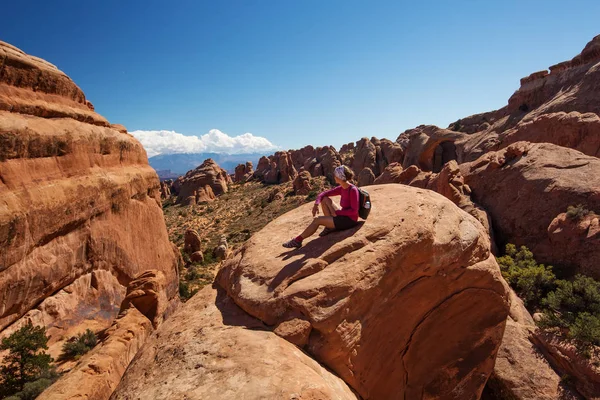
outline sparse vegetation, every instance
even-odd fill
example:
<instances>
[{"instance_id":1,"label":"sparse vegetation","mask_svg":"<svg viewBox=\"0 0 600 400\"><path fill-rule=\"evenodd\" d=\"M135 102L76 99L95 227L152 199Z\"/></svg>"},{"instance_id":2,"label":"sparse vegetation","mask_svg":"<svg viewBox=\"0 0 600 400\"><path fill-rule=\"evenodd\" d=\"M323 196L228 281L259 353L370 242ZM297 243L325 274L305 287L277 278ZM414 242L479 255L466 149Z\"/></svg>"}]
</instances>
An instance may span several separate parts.
<instances>
[{"instance_id":1,"label":"sparse vegetation","mask_svg":"<svg viewBox=\"0 0 600 400\"><path fill-rule=\"evenodd\" d=\"M0 367L0 397L15 397L19 399L33 399L52 383L52 379L56 377L51 368L52 357L43 351L48 349L47 344L49 338L46 335L45 328L36 326L30 322L1 341L0 351L9 351L4 358Z\"/></svg>"},{"instance_id":2,"label":"sparse vegetation","mask_svg":"<svg viewBox=\"0 0 600 400\"><path fill-rule=\"evenodd\" d=\"M523 246L518 250L513 244L507 244L505 254L497 259L504 277L511 286L523 300L527 308L532 312L542 312L543 317L539 325L544 329L553 329L558 334L570 340L583 355L589 357L594 346L600 346L600 283L592 278L579 274L571 280L557 279L550 266L546 266L537 263L531 251Z\"/></svg>"},{"instance_id":3,"label":"sparse vegetation","mask_svg":"<svg viewBox=\"0 0 600 400\"><path fill-rule=\"evenodd\" d=\"M582 219L584 217L590 213L590 211L581 204L576 205L578 206L568 206L566 214L567 217L571 219L578 220Z\"/></svg>"},{"instance_id":4,"label":"sparse vegetation","mask_svg":"<svg viewBox=\"0 0 600 400\"><path fill-rule=\"evenodd\" d=\"M315 178L310 181L314 192L314 198L308 201L306 196L299 196L294 194L291 182L280 185L276 191L270 186L251 181L242 185L232 184L229 191L210 203L187 206L176 205L172 197L163 201L163 207L170 240L182 250L184 243L184 232L188 229L194 229L200 234L204 259L203 263L192 263L189 254L181 251L185 267L180 272L180 297L185 300L189 298L204 286L213 282L216 270L220 264L213 256L213 250L219 243L220 237L225 235L232 252L259 230L274 219L316 197L317 193L329 187L325 178ZM275 196L275 192L281 192L283 196Z\"/></svg>"},{"instance_id":5,"label":"sparse vegetation","mask_svg":"<svg viewBox=\"0 0 600 400\"><path fill-rule=\"evenodd\" d=\"M97 345L97 338L94 332L88 329L85 332L71 338L64 343L62 349L62 353L59 359L64 360L78 360L81 356L85 354Z\"/></svg>"}]
</instances>

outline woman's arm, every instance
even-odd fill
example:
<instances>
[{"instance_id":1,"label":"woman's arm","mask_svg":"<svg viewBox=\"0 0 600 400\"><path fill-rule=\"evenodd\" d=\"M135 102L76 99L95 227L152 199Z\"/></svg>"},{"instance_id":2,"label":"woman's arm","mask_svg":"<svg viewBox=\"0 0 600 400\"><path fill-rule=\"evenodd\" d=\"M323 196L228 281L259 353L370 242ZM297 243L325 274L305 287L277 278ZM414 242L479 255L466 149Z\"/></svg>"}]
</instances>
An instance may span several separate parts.
<instances>
[{"instance_id":1,"label":"woman's arm","mask_svg":"<svg viewBox=\"0 0 600 400\"><path fill-rule=\"evenodd\" d=\"M323 192L318 195L315 201L315 204L318 205L322 201L323 197L329 197L334 196L341 195L341 186L336 186L338 187Z\"/></svg>"},{"instance_id":2,"label":"woman's arm","mask_svg":"<svg viewBox=\"0 0 600 400\"><path fill-rule=\"evenodd\" d=\"M350 217L354 216L358 216L359 204L359 196L358 189L354 186L352 186L350 194L350 207L345 209L336 211L336 215L341 216L346 216Z\"/></svg>"}]
</instances>

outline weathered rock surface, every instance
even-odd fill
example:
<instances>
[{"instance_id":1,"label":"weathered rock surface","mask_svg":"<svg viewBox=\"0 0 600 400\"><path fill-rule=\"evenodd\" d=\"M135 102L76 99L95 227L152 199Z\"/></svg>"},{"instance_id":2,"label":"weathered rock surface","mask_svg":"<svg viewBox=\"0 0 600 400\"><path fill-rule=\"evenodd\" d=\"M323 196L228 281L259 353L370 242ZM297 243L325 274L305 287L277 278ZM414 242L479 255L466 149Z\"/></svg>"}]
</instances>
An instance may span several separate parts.
<instances>
[{"instance_id":1,"label":"weathered rock surface","mask_svg":"<svg viewBox=\"0 0 600 400\"><path fill-rule=\"evenodd\" d=\"M591 223L581 227L581 231L576 238L560 234L561 225L553 221L567 211L568 206L582 204L590 210L600 210L600 159L588 156L574 150L546 143L537 144L518 142L500 151L488 153L476 161L459 165L461 172L472 191L472 200L485 208L492 218L500 245L507 242L528 246L540 262L569 266L600 279L597 261L589 256L598 254L599 235Z\"/></svg>"},{"instance_id":2,"label":"weathered rock surface","mask_svg":"<svg viewBox=\"0 0 600 400\"><path fill-rule=\"evenodd\" d=\"M199 234L193 229L189 229L185 231L184 242L184 251L189 254L195 253L196 252L201 251L201 238Z\"/></svg>"},{"instance_id":3,"label":"weathered rock surface","mask_svg":"<svg viewBox=\"0 0 600 400\"><path fill-rule=\"evenodd\" d=\"M212 159L208 159L195 169L187 172L180 182L180 186L177 191L177 204L187 205L214 200L218 195L228 192L228 184L232 182L230 177L224 169L220 168L216 162Z\"/></svg>"},{"instance_id":4,"label":"weathered rock surface","mask_svg":"<svg viewBox=\"0 0 600 400\"><path fill-rule=\"evenodd\" d=\"M294 181L293 186L295 194L300 195L308 195L312 188L310 182L311 177L310 173L306 171L301 171L298 175Z\"/></svg>"},{"instance_id":5,"label":"weathered rock surface","mask_svg":"<svg viewBox=\"0 0 600 400\"><path fill-rule=\"evenodd\" d=\"M357 398L343 381L332 374L293 345L273 334L258 320L250 316L240 309L221 291L207 287L198 293L152 335L138 357L133 361L111 399L221 399L225 400L299 399L331 399L348 400Z\"/></svg>"},{"instance_id":6,"label":"weathered rock surface","mask_svg":"<svg viewBox=\"0 0 600 400\"><path fill-rule=\"evenodd\" d=\"M579 397L563 387L561 383L561 378L544 358L530 338L536 329L535 323L521 301L511 289L511 309L502 341L496 360L494 371L485 390L491 397L496 399L511 398L522 400L530 400L545 399L549 400L560 399L578 399Z\"/></svg>"},{"instance_id":7,"label":"weathered rock surface","mask_svg":"<svg viewBox=\"0 0 600 400\"><path fill-rule=\"evenodd\" d=\"M571 60L549 67L550 71L540 71L521 80L521 86L508 101L508 105L498 110L466 117L451 124L448 128L470 134L479 132L478 136L469 140L466 162L474 160L489 150L497 150L516 141L547 142L576 149L590 155L597 155L598 147L593 144L598 143L597 130L597 122L592 121L600 114L600 74L598 49L600 42L600 34L592 40L579 55Z\"/></svg>"},{"instance_id":8,"label":"weathered rock surface","mask_svg":"<svg viewBox=\"0 0 600 400\"><path fill-rule=\"evenodd\" d=\"M442 196L432 192L400 185L383 185L369 187L374 206L368 221L354 229L308 239L300 250L264 251L310 222L310 203L280 217L249 239L239 252L220 270L217 280L240 307L286 335L302 339L308 337L305 349L341 377L365 399L420 398L424 397L478 399L492 369L509 309L507 289L490 249L490 242L482 225ZM306 324L293 321L306 320L311 324L310 333L306 333Z\"/></svg>"},{"instance_id":9,"label":"weathered rock surface","mask_svg":"<svg viewBox=\"0 0 600 400\"><path fill-rule=\"evenodd\" d=\"M266 183L271 184L285 183L286 182L293 181L297 175L297 171L293 164L291 152L280 151L269 157L263 157L260 159L253 177Z\"/></svg>"},{"instance_id":10,"label":"weathered rock surface","mask_svg":"<svg viewBox=\"0 0 600 400\"><path fill-rule=\"evenodd\" d=\"M48 352L54 359L58 359L62 352L62 346L65 340L89 329L95 332L99 332L110 327L119 312L119 307L126 293L126 288L121 285L116 277L108 271L102 270L96 270L81 276L72 283L46 299L35 308L29 311L21 318L0 333L0 339L7 337L29 322L36 326L44 326L49 337ZM59 371L71 367L67 363L59 365Z\"/></svg>"},{"instance_id":11,"label":"weathered rock surface","mask_svg":"<svg viewBox=\"0 0 600 400\"><path fill-rule=\"evenodd\" d=\"M140 143L120 127L115 127L95 112L79 88L63 73L47 62L25 54L12 46L0 43L0 227L0 329L9 326L46 299L58 293L81 277L98 270L109 270L123 288L137 275L151 268L158 268L166 275L169 299L177 295L176 258L168 238L160 203L160 185L156 173L148 164L146 153Z\"/></svg>"},{"instance_id":12,"label":"weathered rock surface","mask_svg":"<svg viewBox=\"0 0 600 400\"><path fill-rule=\"evenodd\" d=\"M253 167L253 163L249 161L244 164L239 164L235 169L234 177L233 181L236 182L245 182L250 179L251 179L254 172Z\"/></svg>"},{"instance_id":13,"label":"weathered rock surface","mask_svg":"<svg viewBox=\"0 0 600 400\"><path fill-rule=\"evenodd\" d=\"M422 125L413 129L407 130L396 139L403 146L404 152L402 167L405 169L413 165L424 171L439 172L444 164L452 160L460 160L455 143L455 142L465 138L466 134L439 128L431 125Z\"/></svg>"},{"instance_id":14,"label":"weathered rock surface","mask_svg":"<svg viewBox=\"0 0 600 400\"><path fill-rule=\"evenodd\" d=\"M596 400L600 398L600 367L594 364L588 359L582 356L575 346L567 341L562 340L555 335L538 331L532 337L534 342L541 350L554 368L562 374L570 377L577 391L587 399Z\"/></svg>"},{"instance_id":15,"label":"weathered rock surface","mask_svg":"<svg viewBox=\"0 0 600 400\"><path fill-rule=\"evenodd\" d=\"M93 349L85 355L75 368L64 375L55 383L41 394L37 399L74 399L107 400L110 396L120 381L128 365L140 349L152 331L162 323L168 306L168 301L165 291L165 277L163 273L157 270L149 270L134 279L127 289L127 295L121 304L121 309L119 317L105 333L105 338Z\"/></svg>"},{"instance_id":16,"label":"weathered rock surface","mask_svg":"<svg viewBox=\"0 0 600 400\"><path fill-rule=\"evenodd\" d=\"M375 180L375 176L370 168L366 168L362 170L358 176L358 180L357 182L358 186L366 186L371 185L373 184Z\"/></svg>"},{"instance_id":17,"label":"weathered rock surface","mask_svg":"<svg viewBox=\"0 0 600 400\"><path fill-rule=\"evenodd\" d=\"M113 324L106 333L107 339L100 343L91 351L83 357L78 365L42 393L37 399L42 400L73 400L77 399L104 400L109 398L119 383L129 364L141 348L152 331L152 324L146 317L135 308L130 308L119 318Z\"/></svg>"}]
</instances>

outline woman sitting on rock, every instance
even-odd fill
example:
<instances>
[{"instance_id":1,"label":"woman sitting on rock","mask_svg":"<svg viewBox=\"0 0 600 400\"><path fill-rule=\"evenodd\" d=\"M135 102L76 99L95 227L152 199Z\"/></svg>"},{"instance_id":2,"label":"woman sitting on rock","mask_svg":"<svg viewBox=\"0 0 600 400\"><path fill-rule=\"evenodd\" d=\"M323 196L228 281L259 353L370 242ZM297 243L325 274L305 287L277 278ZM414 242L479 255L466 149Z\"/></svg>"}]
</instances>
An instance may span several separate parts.
<instances>
[{"instance_id":1,"label":"woman sitting on rock","mask_svg":"<svg viewBox=\"0 0 600 400\"><path fill-rule=\"evenodd\" d=\"M328 191L320 193L317 197L312 211L313 217L319 213L319 203L324 215L313 219L312 223L298 236L283 244L285 248L300 248L304 239L308 238L315 233L319 226L325 227L319 236L324 236L335 230L342 230L349 229L357 225L358 221L359 201L359 192L356 186L349 183L355 174L346 166L339 166L334 171L334 176L335 182L340 185ZM330 196L341 196L340 203L341 209L332 201Z\"/></svg>"}]
</instances>

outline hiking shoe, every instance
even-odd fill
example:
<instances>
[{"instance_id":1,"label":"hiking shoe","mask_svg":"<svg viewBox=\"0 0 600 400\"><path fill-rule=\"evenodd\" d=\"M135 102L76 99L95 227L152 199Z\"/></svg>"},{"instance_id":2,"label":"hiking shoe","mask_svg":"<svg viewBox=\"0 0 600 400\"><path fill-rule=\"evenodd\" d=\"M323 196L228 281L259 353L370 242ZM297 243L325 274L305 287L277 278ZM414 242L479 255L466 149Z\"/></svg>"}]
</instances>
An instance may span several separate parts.
<instances>
[{"instance_id":1,"label":"hiking shoe","mask_svg":"<svg viewBox=\"0 0 600 400\"><path fill-rule=\"evenodd\" d=\"M300 248L302 245L302 243L298 241L295 238L290 240L289 241L282 244L284 246L282 247L291 248Z\"/></svg>"},{"instance_id":2,"label":"hiking shoe","mask_svg":"<svg viewBox=\"0 0 600 400\"><path fill-rule=\"evenodd\" d=\"M319 234L320 237L326 236L336 230L334 229L333 229L325 227Z\"/></svg>"}]
</instances>

